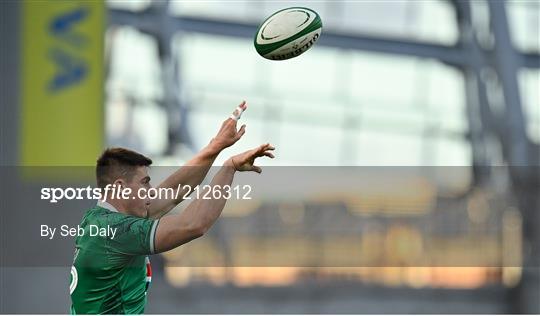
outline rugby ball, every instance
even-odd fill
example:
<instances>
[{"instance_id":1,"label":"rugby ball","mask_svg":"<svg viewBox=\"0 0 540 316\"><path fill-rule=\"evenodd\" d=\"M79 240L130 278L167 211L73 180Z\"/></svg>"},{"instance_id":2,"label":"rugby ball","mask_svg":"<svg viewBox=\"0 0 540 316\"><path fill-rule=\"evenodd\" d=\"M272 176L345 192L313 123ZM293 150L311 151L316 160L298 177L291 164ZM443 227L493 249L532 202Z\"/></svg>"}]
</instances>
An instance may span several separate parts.
<instances>
[{"instance_id":1,"label":"rugby ball","mask_svg":"<svg viewBox=\"0 0 540 316\"><path fill-rule=\"evenodd\" d=\"M300 55L312 47L321 35L322 27L322 22L320 16L314 11L310 9L302 7L291 7L279 11L273 14L264 21L258 29L254 41L254 45L257 51L262 57L272 60L286 60Z\"/></svg>"}]
</instances>

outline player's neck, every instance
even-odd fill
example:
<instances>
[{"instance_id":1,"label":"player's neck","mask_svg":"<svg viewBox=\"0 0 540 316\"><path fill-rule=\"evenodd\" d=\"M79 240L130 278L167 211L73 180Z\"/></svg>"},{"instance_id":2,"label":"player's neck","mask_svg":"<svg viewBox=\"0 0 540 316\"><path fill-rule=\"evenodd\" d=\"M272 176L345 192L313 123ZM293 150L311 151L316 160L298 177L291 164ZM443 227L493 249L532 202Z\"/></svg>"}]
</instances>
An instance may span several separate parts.
<instances>
[{"instance_id":1,"label":"player's neck","mask_svg":"<svg viewBox=\"0 0 540 316\"><path fill-rule=\"evenodd\" d=\"M110 211L123 213L127 215L126 209L122 202L122 200L115 199L113 198L109 198L104 201L100 201L100 205L105 208L109 209Z\"/></svg>"}]
</instances>

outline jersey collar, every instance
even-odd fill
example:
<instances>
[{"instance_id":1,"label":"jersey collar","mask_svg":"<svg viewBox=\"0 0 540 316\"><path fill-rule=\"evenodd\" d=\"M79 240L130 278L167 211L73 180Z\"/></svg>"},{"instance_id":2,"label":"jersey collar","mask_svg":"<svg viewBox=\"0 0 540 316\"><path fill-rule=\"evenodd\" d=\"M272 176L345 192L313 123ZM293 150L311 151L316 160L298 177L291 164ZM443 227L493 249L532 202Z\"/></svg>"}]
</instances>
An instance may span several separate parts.
<instances>
[{"instance_id":1,"label":"jersey collar","mask_svg":"<svg viewBox=\"0 0 540 316\"><path fill-rule=\"evenodd\" d=\"M109 203L105 201L99 200L98 199L97 206L110 210L108 211L117 212L119 211L113 206Z\"/></svg>"}]
</instances>

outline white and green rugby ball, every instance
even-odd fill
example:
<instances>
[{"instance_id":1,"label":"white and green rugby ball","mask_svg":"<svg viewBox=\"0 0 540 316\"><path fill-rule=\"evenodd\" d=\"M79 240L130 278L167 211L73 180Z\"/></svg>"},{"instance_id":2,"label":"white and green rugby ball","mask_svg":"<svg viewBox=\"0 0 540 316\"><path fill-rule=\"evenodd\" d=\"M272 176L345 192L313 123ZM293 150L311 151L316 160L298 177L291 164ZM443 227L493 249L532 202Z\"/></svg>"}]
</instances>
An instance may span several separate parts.
<instances>
[{"instance_id":1,"label":"white and green rugby ball","mask_svg":"<svg viewBox=\"0 0 540 316\"><path fill-rule=\"evenodd\" d=\"M283 60L292 58L298 56L306 51L315 44L321 35L322 27L322 22L320 16L314 11L310 9L302 7L291 7L279 11L273 14L264 21L257 31L254 43L257 52L263 57L272 60Z\"/></svg>"}]
</instances>

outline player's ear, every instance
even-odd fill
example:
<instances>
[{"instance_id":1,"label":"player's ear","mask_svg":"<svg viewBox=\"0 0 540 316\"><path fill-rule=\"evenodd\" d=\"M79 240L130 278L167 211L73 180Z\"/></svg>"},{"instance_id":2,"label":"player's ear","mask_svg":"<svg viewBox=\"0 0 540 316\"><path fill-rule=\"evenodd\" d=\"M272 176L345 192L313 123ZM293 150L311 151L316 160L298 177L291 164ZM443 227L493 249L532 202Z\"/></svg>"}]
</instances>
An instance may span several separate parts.
<instances>
[{"instance_id":1,"label":"player's ear","mask_svg":"<svg viewBox=\"0 0 540 316\"><path fill-rule=\"evenodd\" d=\"M125 183L123 179L119 178L120 179L116 179L113 184L114 185L118 188L124 187Z\"/></svg>"}]
</instances>

